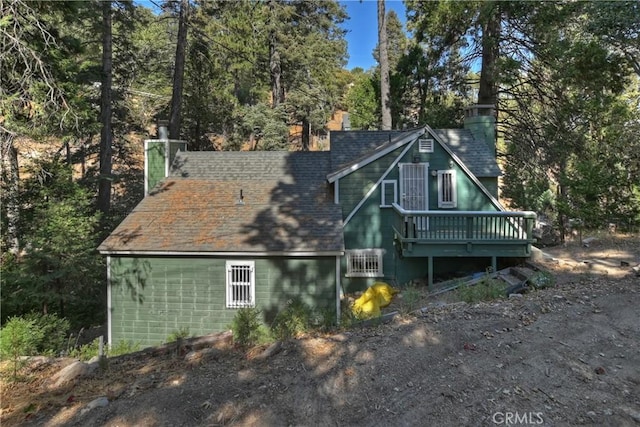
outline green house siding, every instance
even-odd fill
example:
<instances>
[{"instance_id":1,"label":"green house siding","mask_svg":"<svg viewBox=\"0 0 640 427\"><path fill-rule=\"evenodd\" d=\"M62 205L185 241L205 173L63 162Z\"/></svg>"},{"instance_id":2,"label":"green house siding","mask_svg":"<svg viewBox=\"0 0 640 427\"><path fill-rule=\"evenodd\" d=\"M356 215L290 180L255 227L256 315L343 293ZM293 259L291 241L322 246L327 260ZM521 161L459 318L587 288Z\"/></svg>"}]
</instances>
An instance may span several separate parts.
<instances>
[{"instance_id":1,"label":"green house siding","mask_svg":"<svg viewBox=\"0 0 640 427\"><path fill-rule=\"evenodd\" d=\"M313 307L335 311L335 257L301 258L215 258L157 257L136 258L128 257L112 257L110 263L110 337L113 344L122 341L131 341L143 345L156 345L165 341L170 334L186 327L191 334L200 335L227 330L237 310L226 308L226 261L248 259L255 260L255 298L257 308L261 309L267 322L293 298L298 297Z\"/></svg>"},{"instance_id":2,"label":"green house siding","mask_svg":"<svg viewBox=\"0 0 640 427\"><path fill-rule=\"evenodd\" d=\"M345 249L381 248L385 250L383 260L384 276L379 278L357 278L345 277L347 259L343 259L341 269L343 276L341 280L345 293L360 290L378 280L385 280L398 284L403 284L413 279L426 276L428 272L428 263L426 258L402 258L394 243L393 227L394 213L392 208L380 207L382 186L380 184L351 217L344 227ZM452 210L467 211L497 211L491 201L459 166L450 164L451 157L438 143L434 144L434 153L419 153L418 144L414 143L397 163L409 163L417 162L429 164L428 185L429 210L438 210L438 193L437 178L430 173L439 170L452 169L456 170L457 207ZM339 183L340 203L343 208L343 221L347 219L355 208L402 152L405 146L394 151L340 179ZM396 180L398 192L397 197L400 198L399 168L396 163L384 180ZM491 184L498 182L494 177L481 182ZM497 184L488 189L497 193Z\"/></svg>"},{"instance_id":3,"label":"green house siding","mask_svg":"<svg viewBox=\"0 0 640 427\"><path fill-rule=\"evenodd\" d=\"M150 191L162 180L167 177L167 170L175 158L178 151L185 151L187 147L186 142L177 140L145 140L145 147L146 164L145 179L147 187L146 190ZM169 157L167 160L167 153Z\"/></svg>"}]
</instances>

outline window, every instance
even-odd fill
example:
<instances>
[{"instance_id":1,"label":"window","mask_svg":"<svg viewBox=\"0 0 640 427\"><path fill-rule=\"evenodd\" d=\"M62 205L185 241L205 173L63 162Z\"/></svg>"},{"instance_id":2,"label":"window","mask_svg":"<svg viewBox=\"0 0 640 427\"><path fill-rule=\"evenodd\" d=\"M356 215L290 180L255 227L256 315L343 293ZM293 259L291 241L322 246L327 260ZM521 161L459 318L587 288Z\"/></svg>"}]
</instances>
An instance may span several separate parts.
<instances>
[{"instance_id":1,"label":"window","mask_svg":"<svg viewBox=\"0 0 640 427\"><path fill-rule=\"evenodd\" d=\"M453 208L457 207L456 177L456 170L440 170L438 173L438 208Z\"/></svg>"},{"instance_id":2,"label":"window","mask_svg":"<svg viewBox=\"0 0 640 427\"><path fill-rule=\"evenodd\" d=\"M391 207L393 203L397 203L397 181L393 180L383 180L381 187L381 207Z\"/></svg>"},{"instance_id":3,"label":"window","mask_svg":"<svg viewBox=\"0 0 640 427\"><path fill-rule=\"evenodd\" d=\"M227 308L232 308L255 307L255 268L254 261L226 261L226 304Z\"/></svg>"},{"instance_id":4,"label":"window","mask_svg":"<svg viewBox=\"0 0 640 427\"><path fill-rule=\"evenodd\" d=\"M346 251L347 265L346 277L383 277L383 259L384 249L360 249Z\"/></svg>"},{"instance_id":5,"label":"window","mask_svg":"<svg viewBox=\"0 0 640 427\"><path fill-rule=\"evenodd\" d=\"M434 140L432 139L425 139L421 138L418 140L418 144L419 152L422 153L432 153L434 150Z\"/></svg>"}]
</instances>

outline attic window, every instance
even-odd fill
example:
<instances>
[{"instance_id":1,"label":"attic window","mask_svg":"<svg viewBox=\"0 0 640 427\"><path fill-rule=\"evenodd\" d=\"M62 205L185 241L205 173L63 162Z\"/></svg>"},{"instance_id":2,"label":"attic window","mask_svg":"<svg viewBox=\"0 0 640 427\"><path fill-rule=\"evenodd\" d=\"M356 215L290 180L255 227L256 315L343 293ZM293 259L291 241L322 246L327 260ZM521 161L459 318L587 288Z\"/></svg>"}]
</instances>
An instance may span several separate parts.
<instances>
[{"instance_id":1,"label":"attic window","mask_svg":"<svg viewBox=\"0 0 640 427\"><path fill-rule=\"evenodd\" d=\"M431 139L420 138L418 141L419 152L422 153L433 153L434 149L434 141L435 140Z\"/></svg>"},{"instance_id":2,"label":"attic window","mask_svg":"<svg viewBox=\"0 0 640 427\"><path fill-rule=\"evenodd\" d=\"M347 268L346 277L383 277L383 259L384 249L358 249L346 251Z\"/></svg>"}]
</instances>

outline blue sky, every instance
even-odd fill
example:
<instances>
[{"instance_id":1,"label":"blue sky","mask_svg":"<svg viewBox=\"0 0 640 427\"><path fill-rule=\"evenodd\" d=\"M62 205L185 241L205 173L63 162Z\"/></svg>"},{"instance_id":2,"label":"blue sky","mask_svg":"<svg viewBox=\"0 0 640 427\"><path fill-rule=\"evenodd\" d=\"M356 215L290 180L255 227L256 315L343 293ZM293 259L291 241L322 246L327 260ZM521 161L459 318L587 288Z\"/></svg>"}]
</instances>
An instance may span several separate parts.
<instances>
[{"instance_id":1,"label":"blue sky","mask_svg":"<svg viewBox=\"0 0 640 427\"><path fill-rule=\"evenodd\" d=\"M350 70L356 67L360 67L366 70L376 65L372 53L377 43L377 0L342 0L340 3L346 6L347 12L350 18L344 22L342 26L348 31L346 38L348 45L349 60L346 68ZM387 13L391 10L394 10L403 24L406 24L406 15L404 3L400 0L386 0L385 5Z\"/></svg>"}]
</instances>

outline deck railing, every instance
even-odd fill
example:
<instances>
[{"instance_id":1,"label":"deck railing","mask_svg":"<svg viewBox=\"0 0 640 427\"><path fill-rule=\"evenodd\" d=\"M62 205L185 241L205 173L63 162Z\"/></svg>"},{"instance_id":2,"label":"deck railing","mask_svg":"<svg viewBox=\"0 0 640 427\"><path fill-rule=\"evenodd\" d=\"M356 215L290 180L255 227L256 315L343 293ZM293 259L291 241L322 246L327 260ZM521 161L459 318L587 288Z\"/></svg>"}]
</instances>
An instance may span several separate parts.
<instances>
[{"instance_id":1,"label":"deck railing","mask_svg":"<svg viewBox=\"0 0 640 427\"><path fill-rule=\"evenodd\" d=\"M532 232L536 217L535 212L481 211L420 211L406 210L394 202L393 206L396 213L394 228L397 236L405 241L420 242L465 242L510 241L533 242Z\"/></svg>"}]
</instances>

